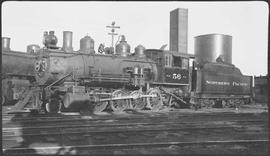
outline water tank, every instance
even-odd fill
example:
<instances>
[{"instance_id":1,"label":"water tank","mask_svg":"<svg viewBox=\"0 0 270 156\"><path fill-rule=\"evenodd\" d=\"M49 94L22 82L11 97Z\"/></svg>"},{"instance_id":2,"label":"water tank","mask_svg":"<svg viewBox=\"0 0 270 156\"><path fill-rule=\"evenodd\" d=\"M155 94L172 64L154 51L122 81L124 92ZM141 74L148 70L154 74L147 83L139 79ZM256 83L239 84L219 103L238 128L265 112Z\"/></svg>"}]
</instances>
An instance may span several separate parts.
<instances>
[{"instance_id":1,"label":"water tank","mask_svg":"<svg viewBox=\"0 0 270 156\"><path fill-rule=\"evenodd\" d=\"M195 53L195 58L196 62L200 64L207 61L210 62L219 62L232 63L232 36L228 35L220 34L208 34L204 35L196 36L195 39L194 45L195 45L194 49Z\"/></svg>"},{"instance_id":2,"label":"water tank","mask_svg":"<svg viewBox=\"0 0 270 156\"><path fill-rule=\"evenodd\" d=\"M124 35L122 35L120 36L120 40L119 44L116 45L116 55L120 55L124 57L125 57L130 54L130 46L131 45L127 44L127 42Z\"/></svg>"},{"instance_id":3,"label":"water tank","mask_svg":"<svg viewBox=\"0 0 270 156\"><path fill-rule=\"evenodd\" d=\"M70 31L64 31L63 34L63 43L62 50L66 52L72 52L73 51L72 42L72 32Z\"/></svg>"},{"instance_id":4,"label":"water tank","mask_svg":"<svg viewBox=\"0 0 270 156\"><path fill-rule=\"evenodd\" d=\"M2 50L10 51L10 38L6 37L2 37Z\"/></svg>"},{"instance_id":5,"label":"water tank","mask_svg":"<svg viewBox=\"0 0 270 156\"><path fill-rule=\"evenodd\" d=\"M145 57L144 50L145 52L145 47L141 45L138 45L135 49L135 56L140 58L144 58Z\"/></svg>"},{"instance_id":6,"label":"water tank","mask_svg":"<svg viewBox=\"0 0 270 156\"><path fill-rule=\"evenodd\" d=\"M82 51L88 53L94 53L94 41L91 37L87 35L88 36L86 36L80 40L80 51Z\"/></svg>"},{"instance_id":7,"label":"water tank","mask_svg":"<svg viewBox=\"0 0 270 156\"><path fill-rule=\"evenodd\" d=\"M43 43L45 46L45 47L54 49L57 48L56 45L58 41L56 36L54 35L54 31L49 31L49 35L47 31L45 31L43 37Z\"/></svg>"},{"instance_id":8,"label":"water tank","mask_svg":"<svg viewBox=\"0 0 270 156\"><path fill-rule=\"evenodd\" d=\"M32 45L28 45L27 48L27 53L32 54L37 53L38 50L40 50L40 46L35 44L30 44Z\"/></svg>"}]
</instances>

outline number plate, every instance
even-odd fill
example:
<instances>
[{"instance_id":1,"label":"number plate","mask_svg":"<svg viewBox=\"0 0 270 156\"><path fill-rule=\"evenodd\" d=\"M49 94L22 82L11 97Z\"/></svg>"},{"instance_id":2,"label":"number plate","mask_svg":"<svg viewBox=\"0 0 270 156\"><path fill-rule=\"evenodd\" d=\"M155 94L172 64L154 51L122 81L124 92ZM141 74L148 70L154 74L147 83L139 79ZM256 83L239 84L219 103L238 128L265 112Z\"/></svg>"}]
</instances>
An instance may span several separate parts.
<instances>
[{"instance_id":1,"label":"number plate","mask_svg":"<svg viewBox=\"0 0 270 156\"><path fill-rule=\"evenodd\" d=\"M189 74L188 70L180 69L169 68L165 68L165 81L168 83L177 83L188 84L189 80Z\"/></svg>"}]
</instances>

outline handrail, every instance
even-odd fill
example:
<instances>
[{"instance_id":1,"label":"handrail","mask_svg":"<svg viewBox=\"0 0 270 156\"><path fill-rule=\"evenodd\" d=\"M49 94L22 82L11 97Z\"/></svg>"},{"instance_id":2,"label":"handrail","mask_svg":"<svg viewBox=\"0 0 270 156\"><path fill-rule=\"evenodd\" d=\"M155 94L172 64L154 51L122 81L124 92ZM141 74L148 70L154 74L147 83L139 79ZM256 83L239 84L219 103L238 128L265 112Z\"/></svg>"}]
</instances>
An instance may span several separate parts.
<instances>
[{"instance_id":1,"label":"handrail","mask_svg":"<svg viewBox=\"0 0 270 156\"><path fill-rule=\"evenodd\" d=\"M44 88L45 89L46 89L61 81L67 78L68 77L73 75L73 72L72 72L68 74L63 77L62 78L55 81L49 85Z\"/></svg>"}]
</instances>

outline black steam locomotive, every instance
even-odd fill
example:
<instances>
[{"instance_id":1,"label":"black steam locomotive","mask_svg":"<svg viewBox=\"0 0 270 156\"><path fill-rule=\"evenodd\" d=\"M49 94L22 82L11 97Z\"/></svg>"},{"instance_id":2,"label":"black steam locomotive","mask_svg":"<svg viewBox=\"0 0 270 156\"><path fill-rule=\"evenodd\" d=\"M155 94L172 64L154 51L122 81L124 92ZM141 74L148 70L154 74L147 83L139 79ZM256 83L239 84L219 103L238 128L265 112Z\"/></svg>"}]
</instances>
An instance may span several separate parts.
<instances>
[{"instance_id":1,"label":"black steam locomotive","mask_svg":"<svg viewBox=\"0 0 270 156\"><path fill-rule=\"evenodd\" d=\"M174 105L171 96L184 102L183 97L188 97L189 79L189 58L193 55L182 54L175 52L156 50L146 50L142 45L136 46L134 54L130 54L130 47L127 43L124 36L121 36L120 41L116 46L115 54L96 54L93 50L93 40L87 36L80 41L81 46L79 51L73 51L71 45L66 43L72 43L72 32L65 31L64 34L64 45L61 49L56 47L54 36L49 36L51 40L45 38L46 43L46 47L36 54L35 70L36 80L41 87L43 92L41 102L44 106L46 111L53 112L58 111L60 107L70 108L74 107L79 103L83 103L93 105L95 113L108 109L115 111L122 111L126 109L142 109L146 108L156 110L163 106L164 101L168 100L167 105ZM175 65L171 67L173 55L175 58Z\"/></svg>"},{"instance_id":2,"label":"black steam locomotive","mask_svg":"<svg viewBox=\"0 0 270 156\"><path fill-rule=\"evenodd\" d=\"M2 68L1 72L2 80L2 105L9 104L13 104L23 99L23 98L27 93L29 89L29 86L35 81L34 72L34 66L33 66L35 59L34 52L35 52L39 49L39 45L29 45L27 48L27 52L24 52L14 51L10 49L10 38L4 37L2 39Z\"/></svg>"},{"instance_id":3,"label":"black steam locomotive","mask_svg":"<svg viewBox=\"0 0 270 156\"><path fill-rule=\"evenodd\" d=\"M205 58L198 55L199 51L209 51L199 48L195 55L156 49L146 49L140 45L135 48L135 52L131 54L129 45L128 45L124 36L120 36L120 41L115 48L115 53L112 47L111 51L105 54L99 54L94 52L94 40L87 36L80 40L80 50L74 51L72 47L72 32L64 31L63 48L56 47L57 39L53 32L44 34L44 43L45 47L36 51L34 55L33 71L35 76L36 83L30 90L28 95L26 96L29 100L24 100L21 105L26 105L31 98L32 108L49 112L56 112L74 108L80 105L85 105L92 106L94 111L98 112L106 110L121 111L128 109L134 109L138 110L145 109L158 110L163 107L181 107L185 106L200 107L222 107L233 106L237 103L243 103L249 100L251 96L252 77L248 76L243 76L238 68L228 62L228 57L225 49L221 55L214 61L212 60L215 56L209 55Z\"/></svg>"}]
</instances>

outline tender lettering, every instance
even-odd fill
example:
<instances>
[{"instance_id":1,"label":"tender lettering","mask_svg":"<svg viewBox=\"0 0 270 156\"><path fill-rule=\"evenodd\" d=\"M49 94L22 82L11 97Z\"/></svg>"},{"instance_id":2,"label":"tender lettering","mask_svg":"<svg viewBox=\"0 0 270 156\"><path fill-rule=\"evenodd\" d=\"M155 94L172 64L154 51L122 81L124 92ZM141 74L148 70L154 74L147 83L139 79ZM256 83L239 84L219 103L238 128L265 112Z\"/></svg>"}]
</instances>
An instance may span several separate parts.
<instances>
[{"instance_id":1,"label":"tender lettering","mask_svg":"<svg viewBox=\"0 0 270 156\"><path fill-rule=\"evenodd\" d=\"M230 85L230 82L216 81L212 81L206 80L207 85L208 84L215 85Z\"/></svg>"},{"instance_id":2,"label":"tender lettering","mask_svg":"<svg viewBox=\"0 0 270 156\"><path fill-rule=\"evenodd\" d=\"M232 83L228 82L220 81L212 81L206 80L206 84L213 85L223 85L230 86L228 85L237 86L248 86L248 83L236 82L233 81Z\"/></svg>"},{"instance_id":3,"label":"tender lettering","mask_svg":"<svg viewBox=\"0 0 270 156\"><path fill-rule=\"evenodd\" d=\"M248 86L248 84L246 83L241 83L233 82L232 85L235 86Z\"/></svg>"}]
</instances>

